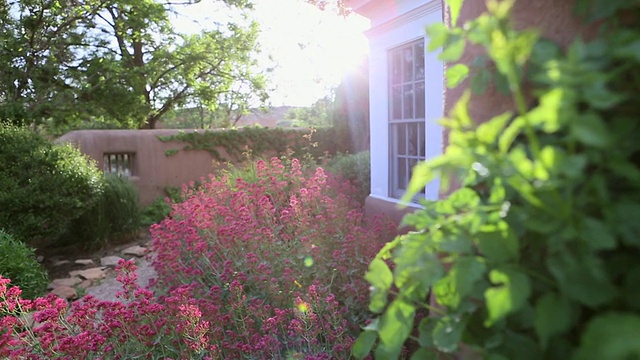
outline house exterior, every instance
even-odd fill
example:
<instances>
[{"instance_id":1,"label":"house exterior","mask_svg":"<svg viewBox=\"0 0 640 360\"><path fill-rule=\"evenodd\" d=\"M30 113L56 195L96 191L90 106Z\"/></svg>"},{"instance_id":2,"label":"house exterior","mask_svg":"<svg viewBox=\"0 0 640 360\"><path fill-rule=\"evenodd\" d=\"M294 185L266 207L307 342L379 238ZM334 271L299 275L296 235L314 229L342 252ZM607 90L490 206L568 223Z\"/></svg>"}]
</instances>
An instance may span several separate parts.
<instances>
[{"instance_id":1,"label":"house exterior","mask_svg":"<svg viewBox=\"0 0 640 360\"><path fill-rule=\"evenodd\" d=\"M440 22L448 23L448 15L442 0L346 0L347 5L357 13L370 19L371 27L366 33L370 43L369 66L370 87L371 191L365 206L368 214L383 213L399 221L405 213L410 212L418 206L416 201L403 210L398 205L410 179L412 166L418 161L432 158L442 153L448 142L447 132L438 124L438 120L450 110L466 89L466 82L454 89L446 89L444 85L444 73L447 65L437 59L438 52L424 51L430 42L425 31L426 26ZM516 2L511 16L518 28L535 27L541 30L542 35L562 45L568 45L579 33L588 36L589 32L573 14L573 1L542 0L530 1L521 0ZM513 101L489 87L482 96L472 95L469 112L472 118L481 122L510 109ZM486 11L485 0L465 0L459 18L459 23L475 18ZM459 62L470 65L482 50L478 47L468 46ZM433 201L439 198L439 183L435 181L427 185L422 196Z\"/></svg>"},{"instance_id":2,"label":"house exterior","mask_svg":"<svg viewBox=\"0 0 640 360\"><path fill-rule=\"evenodd\" d=\"M443 134L438 121L443 115L443 64L437 58L437 53L424 51L429 42L425 37L425 26L443 21L441 0L419 1L352 0L348 3L355 11L371 20L371 27L366 33L370 43L369 70L371 181L371 192L366 201L367 211L371 213L383 212L398 220L408 210L400 211L397 206L410 180L412 167L418 162L441 154ZM427 185L422 196L434 200L438 198L438 182Z\"/></svg>"}]
</instances>

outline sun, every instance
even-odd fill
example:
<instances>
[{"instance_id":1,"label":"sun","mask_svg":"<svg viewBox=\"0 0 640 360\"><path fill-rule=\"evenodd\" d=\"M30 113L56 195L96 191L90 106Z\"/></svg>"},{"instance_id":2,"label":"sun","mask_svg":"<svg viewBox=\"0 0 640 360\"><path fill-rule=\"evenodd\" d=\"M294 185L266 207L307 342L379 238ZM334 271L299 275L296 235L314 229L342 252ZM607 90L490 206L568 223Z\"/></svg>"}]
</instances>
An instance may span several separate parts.
<instances>
[{"instance_id":1,"label":"sun","mask_svg":"<svg viewBox=\"0 0 640 360\"><path fill-rule=\"evenodd\" d=\"M369 20L356 14L345 18L331 11L323 11L300 0L264 1L256 3L256 8L263 33L261 37L261 45L270 52L278 66L273 75L276 82L281 87L279 95L285 95L289 105L309 105L316 100L325 96L331 89L336 87L347 73L364 62L368 51L368 42L363 33L369 26Z\"/></svg>"},{"instance_id":2,"label":"sun","mask_svg":"<svg viewBox=\"0 0 640 360\"><path fill-rule=\"evenodd\" d=\"M258 62L260 66L275 68L270 75L271 87L276 89L271 95L273 105L309 106L316 100L325 96L336 87L347 73L365 62L368 51L368 41L363 33L369 26L369 20L356 14L352 14L345 18L329 10L322 11L302 0L256 0L250 17L259 23L261 32L258 41L263 56ZM207 2L203 1L184 8L185 16L180 21L180 26L190 32L196 32L210 24L224 11L220 8L214 8Z\"/></svg>"}]
</instances>

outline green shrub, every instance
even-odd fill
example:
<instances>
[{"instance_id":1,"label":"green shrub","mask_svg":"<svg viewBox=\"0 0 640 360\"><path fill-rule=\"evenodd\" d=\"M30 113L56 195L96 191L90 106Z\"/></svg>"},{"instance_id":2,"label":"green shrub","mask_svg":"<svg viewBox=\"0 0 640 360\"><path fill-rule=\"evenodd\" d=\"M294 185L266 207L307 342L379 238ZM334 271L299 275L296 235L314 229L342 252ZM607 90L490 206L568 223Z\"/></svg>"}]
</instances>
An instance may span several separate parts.
<instances>
[{"instance_id":1,"label":"green shrub","mask_svg":"<svg viewBox=\"0 0 640 360\"><path fill-rule=\"evenodd\" d=\"M512 1L488 2L489 13L450 30L439 24L431 28L433 50L444 45L443 56L454 63L464 51L465 40L483 47L494 65L470 71L461 63L448 70L449 86L454 86L471 73L471 89L484 90L490 78L505 80L517 113L503 113L491 119L471 119L468 110L470 91L465 94L444 121L450 131L448 149L442 156L416 166L407 197L418 192L432 177L440 175L443 184L459 183L461 187L442 200L424 203L424 208L405 218L405 223L418 229L391 241L371 264L366 277L372 285L370 309L382 314L378 322L372 322L356 343L354 354L363 359L379 337L375 358L398 358L406 341L419 350L411 358L450 358L465 345L468 358L497 359L640 359L640 253L640 108L637 98L640 75L640 26L637 2L577 0L576 5L593 27L602 26L588 43L576 38L566 49L540 37L537 30L514 30L509 12ZM415 317L418 310L430 309L430 316L421 320ZM524 100L533 93L537 98L532 107ZM460 8L450 7L453 20ZM426 301L431 290L433 303Z\"/></svg>"},{"instance_id":2,"label":"green shrub","mask_svg":"<svg viewBox=\"0 0 640 360\"><path fill-rule=\"evenodd\" d=\"M0 229L0 276L11 279L12 283L17 286L22 290L22 297L28 299L33 299L44 294L48 283L48 276L44 267L36 261L33 249L28 247L27 245Z\"/></svg>"},{"instance_id":3,"label":"green shrub","mask_svg":"<svg viewBox=\"0 0 640 360\"><path fill-rule=\"evenodd\" d=\"M68 231L60 242L61 245L77 244L92 248L98 245L107 243L122 237L126 237L137 233L141 225L141 212L138 205L138 193L136 188L128 179L115 175L106 175L103 179L103 191L97 202L77 219L73 221Z\"/></svg>"},{"instance_id":4,"label":"green shrub","mask_svg":"<svg viewBox=\"0 0 640 360\"><path fill-rule=\"evenodd\" d=\"M53 145L46 139L26 129L0 124L0 226L21 240L34 246L55 242L64 232L70 223L93 205L101 192L101 173L91 161L70 145Z\"/></svg>"},{"instance_id":5,"label":"green shrub","mask_svg":"<svg viewBox=\"0 0 640 360\"><path fill-rule=\"evenodd\" d=\"M141 224L144 226L149 226L160 222L166 218L170 213L171 209L171 205L167 201L165 197L158 197L150 204L146 206L142 209L141 216Z\"/></svg>"},{"instance_id":6,"label":"green shrub","mask_svg":"<svg viewBox=\"0 0 640 360\"><path fill-rule=\"evenodd\" d=\"M359 191L354 196L362 205L370 192L371 181L370 176L370 155L368 151L355 154L346 154L338 155L328 161L325 167L326 170L350 182Z\"/></svg>"}]
</instances>

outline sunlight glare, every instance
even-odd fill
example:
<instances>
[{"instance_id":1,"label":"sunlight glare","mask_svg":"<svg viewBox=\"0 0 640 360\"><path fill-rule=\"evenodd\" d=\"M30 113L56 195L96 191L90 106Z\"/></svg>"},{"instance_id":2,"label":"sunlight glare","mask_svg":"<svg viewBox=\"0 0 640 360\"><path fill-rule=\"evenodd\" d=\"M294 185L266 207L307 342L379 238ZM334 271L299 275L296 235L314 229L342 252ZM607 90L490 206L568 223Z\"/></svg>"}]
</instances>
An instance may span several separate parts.
<instances>
[{"instance_id":1,"label":"sunlight glare","mask_svg":"<svg viewBox=\"0 0 640 360\"><path fill-rule=\"evenodd\" d=\"M339 84L344 75L364 62L368 51L368 43L363 31L369 27L369 21L354 13L346 19L331 11L322 11L302 0L256 0L255 8L251 15L260 25L261 33L258 41L263 51L264 60L260 62L271 66L275 61L276 67L271 75L272 86L276 88L271 97L271 104L278 105L307 106L326 95ZM192 33L215 26L216 20L233 18L239 20L234 14L224 14L230 11L219 5L215 6L206 0L180 9L180 15L171 19L180 32ZM271 54L272 61L267 58Z\"/></svg>"}]
</instances>

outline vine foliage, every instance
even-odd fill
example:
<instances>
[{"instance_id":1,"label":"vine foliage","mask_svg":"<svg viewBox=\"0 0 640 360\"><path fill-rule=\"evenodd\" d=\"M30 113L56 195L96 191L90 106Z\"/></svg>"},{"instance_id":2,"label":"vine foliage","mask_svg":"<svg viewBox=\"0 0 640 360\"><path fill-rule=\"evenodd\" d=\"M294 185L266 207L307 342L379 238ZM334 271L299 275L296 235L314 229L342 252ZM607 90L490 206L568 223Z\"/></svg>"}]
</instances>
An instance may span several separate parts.
<instances>
[{"instance_id":1,"label":"vine foliage","mask_svg":"<svg viewBox=\"0 0 640 360\"><path fill-rule=\"evenodd\" d=\"M266 156L285 156L304 158L310 157L316 160L328 155L334 155L338 153L344 153L349 151L348 141L344 141L344 134L341 134L337 128L301 129L293 129L250 127L246 127L238 129L229 129L213 131L195 132L181 132L175 135L167 136L160 136L159 140L166 142L177 142L188 143L181 148L170 149L165 152L165 156L171 156L182 150L206 150L218 161L222 162L230 160L239 161L246 161L248 153Z\"/></svg>"},{"instance_id":2,"label":"vine foliage","mask_svg":"<svg viewBox=\"0 0 640 360\"><path fill-rule=\"evenodd\" d=\"M510 94L516 111L501 114L481 124L471 119L467 110L470 93L466 93L443 122L450 130L449 145L444 155L416 166L406 200L432 179L439 176L445 187L454 181L461 185L443 200L422 203L425 208L405 217L404 222L416 229L389 242L371 263L366 277L372 286L370 309L381 316L365 327L353 348L353 355L362 359L373 350L376 359L397 359L404 349L411 349L414 359L450 358L463 350L488 359L635 359L640 357L640 144L640 107L636 98L640 87L640 7L637 1L577 0L576 11L593 26L598 26L597 35L587 41L576 38L565 51L534 29L516 31L508 18L514 1L488 1L488 13L457 27L434 26L428 29L432 49L443 47L442 61L457 62L467 42L485 47L487 58L495 64L495 74L488 70L474 71L461 64L450 67L446 76L451 87L468 78L472 89L480 92L497 79ZM462 2L449 0L454 25ZM415 316L426 308L430 315L420 320Z\"/></svg>"}]
</instances>

